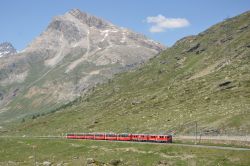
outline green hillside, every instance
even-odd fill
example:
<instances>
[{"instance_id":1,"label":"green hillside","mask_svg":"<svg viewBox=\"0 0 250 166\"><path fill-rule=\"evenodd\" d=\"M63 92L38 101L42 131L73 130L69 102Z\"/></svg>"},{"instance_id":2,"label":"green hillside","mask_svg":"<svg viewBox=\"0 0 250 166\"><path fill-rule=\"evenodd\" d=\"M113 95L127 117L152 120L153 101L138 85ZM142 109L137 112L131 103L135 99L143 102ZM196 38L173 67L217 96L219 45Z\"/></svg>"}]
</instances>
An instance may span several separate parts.
<instances>
[{"instance_id":1,"label":"green hillside","mask_svg":"<svg viewBox=\"0 0 250 166\"><path fill-rule=\"evenodd\" d=\"M86 95L54 112L33 119L28 117L21 122L10 127L9 130L18 134L59 134L69 132L117 132L150 133L164 133L169 132L179 134L193 134L196 121L198 124L198 131L204 133L217 134L242 135L250 133L250 24L250 11L241 15L224 21L195 36L190 36L177 41L175 45L160 54L136 70L117 75L107 83L96 87Z\"/></svg>"}]
</instances>

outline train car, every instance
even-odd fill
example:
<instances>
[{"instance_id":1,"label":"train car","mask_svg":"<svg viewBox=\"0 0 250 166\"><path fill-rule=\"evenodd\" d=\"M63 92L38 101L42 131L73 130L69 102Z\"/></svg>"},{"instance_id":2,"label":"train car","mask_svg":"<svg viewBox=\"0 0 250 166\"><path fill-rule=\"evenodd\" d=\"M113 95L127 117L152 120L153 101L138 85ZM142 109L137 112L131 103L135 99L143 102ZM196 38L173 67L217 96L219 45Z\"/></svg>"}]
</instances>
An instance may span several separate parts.
<instances>
[{"instance_id":1,"label":"train car","mask_svg":"<svg viewBox=\"0 0 250 166\"><path fill-rule=\"evenodd\" d=\"M163 143L172 142L172 136L168 135L149 135L148 141L151 142L158 142Z\"/></svg>"},{"instance_id":2,"label":"train car","mask_svg":"<svg viewBox=\"0 0 250 166\"><path fill-rule=\"evenodd\" d=\"M117 140L117 134L105 134L105 140L108 140L112 141Z\"/></svg>"},{"instance_id":3,"label":"train car","mask_svg":"<svg viewBox=\"0 0 250 166\"><path fill-rule=\"evenodd\" d=\"M131 141L132 140L131 137L133 135L129 134L118 134L117 136L117 140L120 141Z\"/></svg>"},{"instance_id":4,"label":"train car","mask_svg":"<svg viewBox=\"0 0 250 166\"><path fill-rule=\"evenodd\" d=\"M94 134L89 133L85 133L87 134L83 134L85 135L85 139L94 139Z\"/></svg>"},{"instance_id":5,"label":"train car","mask_svg":"<svg viewBox=\"0 0 250 166\"><path fill-rule=\"evenodd\" d=\"M138 134L132 134L131 137L131 141L138 141Z\"/></svg>"},{"instance_id":6,"label":"train car","mask_svg":"<svg viewBox=\"0 0 250 166\"><path fill-rule=\"evenodd\" d=\"M66 138L71 139L84 139L84 135L79 133L75 134L67 134Z\"/></svg>"},{"instance_id":7,"label":"train car","mask_svg":"<svg viewBox=\"0 0 250 166\"><path fill-rule=\"evenodd\" d=\"M133 141L145 142L148 141L148 135L144 134L132 134L131 139Z\"/></svg>"},{"instance_id":8,"label":"train car","mask_svg":"<svg viewBox=\"0 0 250 166\"><path fill-rule=\"evenodd\" d=\"M148 141L148 135L142 134L138 136L138 141L144 142Z\"/></svg>"},{"instance_id":9,"label":"train car","mask_svg":"<svg viewBox=\"0 0 250 166\"><path fill-rule=\"evenodd\" d=\"M105 140L105 134L94 134L94 140Z\"/></svg>"},{"instance_id":10,"label":"train car","mask_svg":"<svg viewBox=\"0 0 250 166\"><path fill-rule=\"evenodd\" d=\"M167 136L163 135L157 135L156 140L156 142L167 142Z\"/></svg>"},{"instance_id":11,"label":"train car","mask_svg":"<svg viewBox=\"0 0 250 166\"><path fill-rule=\"evenodd\" d=\"M148 138L148 142L156 142L157 138L157 135L149 135Z\"/></svg>"},{"instance_id":12,"label":"train car","mask_svg":"<svg viewBox=\"0 0 250 166\"><path fill-rule=\"evenodd\" d=\"M85 134L83 133L78 133L80 134L76 134L75 138L76 136L76 139L85 139Z\"/></svg>"},{"instance_id":13,"label":"train car","mask_svg":"<svg viewBox=\"0 0 250 166\"><path fill-rule=\"evenodd\" d=\"M75 134L70 134L72 133L66 135L67 140L68 139L75 139Z\"/></svg>"}]
</instances>

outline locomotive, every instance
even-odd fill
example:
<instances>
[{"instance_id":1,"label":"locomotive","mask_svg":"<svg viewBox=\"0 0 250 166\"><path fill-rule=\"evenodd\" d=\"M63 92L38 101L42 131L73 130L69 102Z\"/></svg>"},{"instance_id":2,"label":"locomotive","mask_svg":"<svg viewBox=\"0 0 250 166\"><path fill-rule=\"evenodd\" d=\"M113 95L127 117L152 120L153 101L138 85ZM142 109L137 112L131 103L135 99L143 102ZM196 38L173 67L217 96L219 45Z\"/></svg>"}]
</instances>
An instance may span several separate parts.
<instances>
[{"instance_id":1,"label":"locomotive","mask_svg":"<svg viewBox=\"0 0 250 166\"><path fill-rule=\"evenodd\" d=\"M170 135L163 135L145 134L129 134L125 133L123 134L105 133L69 133L71 134L67 134L66 137L68 139L81 139L94 140L98 140L117 141L127 141L146 142L150 142L167 143L172 143L172 136Z\"/></svg>"}]
</instances>

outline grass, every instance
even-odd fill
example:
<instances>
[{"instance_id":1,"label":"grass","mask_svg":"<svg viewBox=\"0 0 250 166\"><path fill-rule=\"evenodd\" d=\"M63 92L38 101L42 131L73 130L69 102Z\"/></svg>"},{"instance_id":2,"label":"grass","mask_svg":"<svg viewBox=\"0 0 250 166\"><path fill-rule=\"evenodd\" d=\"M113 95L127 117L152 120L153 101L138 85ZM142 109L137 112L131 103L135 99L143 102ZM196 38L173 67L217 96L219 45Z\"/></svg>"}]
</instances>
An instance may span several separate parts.
<instances>
[{"instance_id":1,"label":"grass","mask_svg":"<svg viewBox=\"0 0 250 166\"><path fill-rule=\"evenodd\" d=\"M167 144L146 144L132 143L114 142L98 141L76 140L52 139L40 139L18 138L0 138L0 145L1 149L0 154L0 165L5 165L8 163L16 163L19 165L34 165L35 160L39 163L46 161L52 162L53 164L66 163L70 165L82 165L86 164L88 158L92 158L100 163L111 163L111 161L117 160L121 161L121 165L156 165L161 162L171 165L241 165L249 165L250 161L249 157L250 153L249 151L241 151L223 150L202 148L184 147Z\"/></svg>"}]
</instances>

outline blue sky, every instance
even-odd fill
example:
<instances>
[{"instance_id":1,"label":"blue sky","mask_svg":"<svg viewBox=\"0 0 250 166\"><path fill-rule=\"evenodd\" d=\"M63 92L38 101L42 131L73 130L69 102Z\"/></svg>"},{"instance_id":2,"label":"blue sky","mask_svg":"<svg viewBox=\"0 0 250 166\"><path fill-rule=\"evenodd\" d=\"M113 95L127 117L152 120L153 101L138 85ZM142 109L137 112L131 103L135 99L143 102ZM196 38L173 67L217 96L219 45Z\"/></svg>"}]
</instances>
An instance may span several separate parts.
<instances>
[{"instance_id":1,"label":"blue sky","mask_svg":"<svg viewBox=\"0 0 250 166\"><path fill-rule=\"evenodd\" d=\"M45 29L51 20L53 16L61 15L73 8L77 8L96 16L101 17L119 26L125 27L140 33L144 34L148 37L160 42L168 46L170 46L179 39L188 35L196 34L206 29L212 25L224 20L226 18L235 16L246 11L250 10L250 0L150 0L87 0L6 0L2 0L0 8L0 42L9 41L19 50L23 49Z\"/></svg>"}]
</instances>

